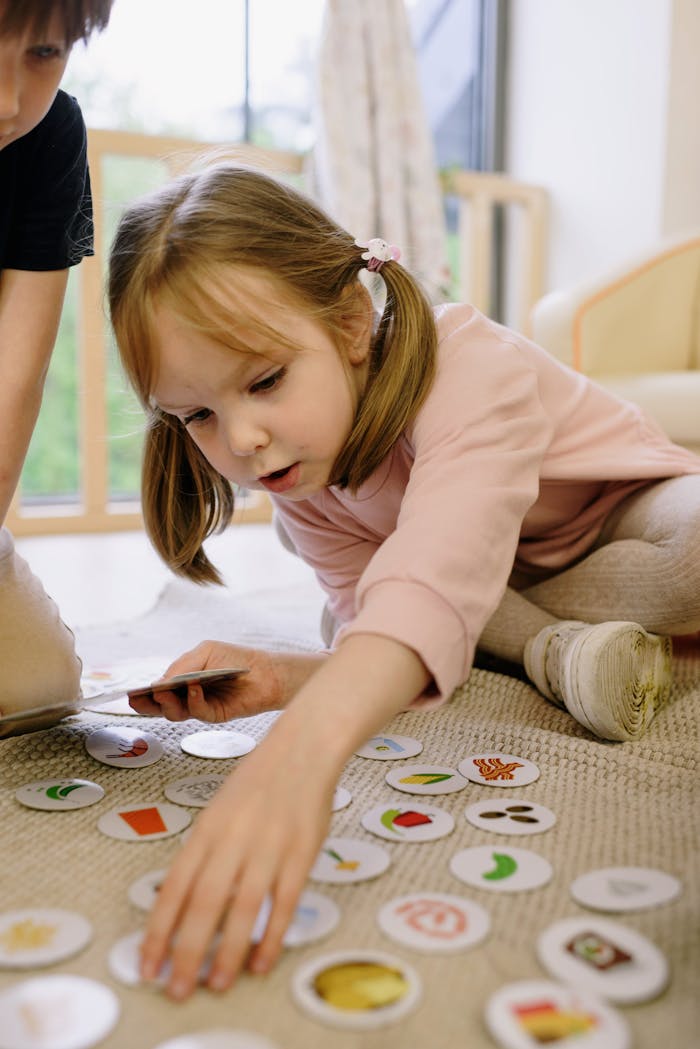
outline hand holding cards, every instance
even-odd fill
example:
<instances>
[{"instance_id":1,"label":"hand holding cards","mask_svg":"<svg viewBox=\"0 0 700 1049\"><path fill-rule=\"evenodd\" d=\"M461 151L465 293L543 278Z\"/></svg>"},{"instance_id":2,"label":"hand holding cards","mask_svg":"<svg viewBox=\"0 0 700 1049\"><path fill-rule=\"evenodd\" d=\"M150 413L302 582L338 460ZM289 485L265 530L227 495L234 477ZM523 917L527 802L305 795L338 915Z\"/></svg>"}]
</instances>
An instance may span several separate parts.
<instances>
[{"instance_id":1,"label":"hand holding cards","mask_svg":"<svg viewBox=\"0 0 700 1049\"><path fill-rule=\"evenodd\" d=\"M223 668L189 672L162 679L145 686L127 690L130 705L139 713L151 716L163 716L170 720L181 721L191 717L210 722L229 720L231 716L224 710L229 689L220 687L228 685L241 675L247 673L247 668ZM192 685L201 685L202 692L194 697L189 693Z\"/></svg>"},{"instance_id":2,"label":"hand holding cards","mask_svg":"<svg viewBox=\"0 0 700 1049\"><path fill-rule=\"evenodd\" d=\"M218 682L229 681L247 672L247 668L226 668L190 672L163 679L135 689L128 689L127 693L131 699L165 691L186 692L189 685L193 684L210 685Z\"/></svg>"},{"instance_id":3,"label":"hand holding cards","mask_svg":"<svg viewBox=\"0 0 700 1049\"><path fill-rule=\"evenodd\" d=\"M173 692L186 702L188 685L200 684L206 688L228 682L247 672L246 668L229 668L201 670L175 676L131 689L127 685L91 696L91 702L103 704L125 695L148 702L149 697L155 697L158 693ZM54 705L38 704L34 707L0 717L0 739L52 727L66 717L78 713L84 703L84 697L78 697L73 703ZM162 713L156 704L152 703L152 710L141 712Z\"/></svg>"}]
</instances>

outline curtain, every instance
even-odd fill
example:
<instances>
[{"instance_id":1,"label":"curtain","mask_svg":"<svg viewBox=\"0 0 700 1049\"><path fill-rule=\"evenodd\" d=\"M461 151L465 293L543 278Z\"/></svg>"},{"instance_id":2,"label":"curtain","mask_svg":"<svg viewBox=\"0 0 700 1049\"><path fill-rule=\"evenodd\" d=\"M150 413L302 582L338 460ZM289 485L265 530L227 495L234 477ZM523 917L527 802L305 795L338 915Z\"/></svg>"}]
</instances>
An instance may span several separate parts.
<instances>
[{"instance_id":1,"label":"curtain","mask_svg":"<svg viewBox=\"0 0 700 1049\"><path fill-rule=\"evenodd\" d=\"M421 282L433 302L446 298L450 281L446 247L446 231L442 196L430 130L425 115L408 19L403 0L326 0L319 55L317 109L317 141L312 162L316 196L329 213L361 242L377 236L400 248L402 262Z\"/></svg>"}]
</instances>

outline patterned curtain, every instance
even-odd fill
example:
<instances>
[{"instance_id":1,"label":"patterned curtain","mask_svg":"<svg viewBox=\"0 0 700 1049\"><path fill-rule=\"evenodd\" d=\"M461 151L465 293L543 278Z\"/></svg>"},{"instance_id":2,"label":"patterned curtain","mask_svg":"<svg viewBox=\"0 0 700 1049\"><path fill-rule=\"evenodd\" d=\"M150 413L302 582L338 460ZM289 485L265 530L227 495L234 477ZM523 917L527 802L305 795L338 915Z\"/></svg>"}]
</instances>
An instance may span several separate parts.
<instances>
[{"instance_id":1,"label":"patterned curtain","mask_svg":"<svg viewBox=\"0 0 700 1049\"><path fill-rule=\"evenodd\" d=\"M401 248L401 261L420 280L433 301L445 299L450 280L446 249L446 231L441 192L430 130L427 123L419 86L417 67L404 0L326 0L319 59L317 144L313 156L313 178L318 199L334 218L361 242L377 236Z\"/></svg>"}]
</instances>

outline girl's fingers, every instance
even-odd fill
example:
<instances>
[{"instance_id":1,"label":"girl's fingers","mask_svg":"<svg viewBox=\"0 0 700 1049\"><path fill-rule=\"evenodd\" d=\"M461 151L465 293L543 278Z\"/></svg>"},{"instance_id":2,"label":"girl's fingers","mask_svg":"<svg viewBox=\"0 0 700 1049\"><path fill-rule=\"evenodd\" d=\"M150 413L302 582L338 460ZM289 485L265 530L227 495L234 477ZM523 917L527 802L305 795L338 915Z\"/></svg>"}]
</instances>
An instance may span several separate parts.
<instances>
[{"instance_id":1,"label":"girl's fingers","mask_svg":"<svg viewBox=\"0 0 700 1049\"><path fill-rule=\"evenodd\" d=\"M257 862L254 867L249 869L241 880L228 912L214 958L208 982L211 989L222 990L229 988L244 965L250 950L252 930L263 902L269 892L269 888L274 875L274 864L267 864L264 869Z\"/></svg>"},{"instance_id":2,"label":"girl's fingers","mask_svg":"<svg viewBox=\"0 0 700 1049\"><path fill-rule=\"evenodd\" d=\"M262 901L256 889L254 898L237 899L231 907L224 926L222 938L217 948L212 967L208 979L208 985L213 990L222 991L231 987L244 965L250 949L252 929Z\"/></svg>"},{"instance_id":3,"label":"girl's fingers","mask_svg":"<svg viewBox=\"0 0 700 1049\"><path fill-rule=\"evenodd\" d=\"M196 886L191 894L181 919L171 954L172 972L167 989L172 997L179 1000L188 996L198 983L201 970L231 899L232 887L235 882L235 870L222 870L222 864L211 863L199 878Z\"/></svg>"},{"instance_id":4,"label":"girl's fingers","mask_svg":"<svg viewBox=\"0 0 700 1049\"><path fill-rule=\"evenodd\" d=\"M176 859L165 881L160 887L157 901L148 919L140 953L141 975L144 980L151 980L156 978L166 957L173 933L183 909L183 907L200 865L200 853L192 839Z\"/></svg>"},{"instance_id":5,"label":"girl's fingers","mask_svg":"<svg viewBox=\"0 0 700 1049\"><path fill-rule=\"evenodd\" d=\"M232 891L237 882L242 852L239 844L214 815L215 802L198 819L190 838L183 848L161 891L163 898L152 913L148 927L159 947L171 945L170 954L172 970L167 989L169 994L176 999L185 998L196 986L203 962L231 899Z\"/></svg>"},{"instance_id":6,"label":"girl's fingers","mask_svg":"<svg viewBox=\"0 0 700 1049\"><path fill-rule=\"evenodd\" d=\"M285 871L274 892L272 900L272 906L263 937L252 953L249 962L249 968L256 973L267 973L274 965L282 950L284 936L293 919L305 881L305 870L294 873Z\"/></svg>"}]
</instances>

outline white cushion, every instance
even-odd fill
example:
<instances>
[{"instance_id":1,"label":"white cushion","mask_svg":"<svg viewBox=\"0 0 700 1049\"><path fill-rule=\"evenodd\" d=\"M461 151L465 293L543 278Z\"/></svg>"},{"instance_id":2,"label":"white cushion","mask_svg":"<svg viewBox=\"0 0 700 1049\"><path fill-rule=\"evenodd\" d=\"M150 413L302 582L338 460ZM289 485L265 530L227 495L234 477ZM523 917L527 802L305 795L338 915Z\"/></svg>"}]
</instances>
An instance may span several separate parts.
<instances>
[{"instance_id":1,"label":"white cushion","mask_svg":"<svg viewBox=\"0 0 700 1049\"><path fill-rule=\"evenodd\" d=\"M700 371L669 371L629 375L591 375L590 377L607 389L641 406L650 416L656 420L673 440L685 446L700 448Z\"/></svg>"}]
</instances>

